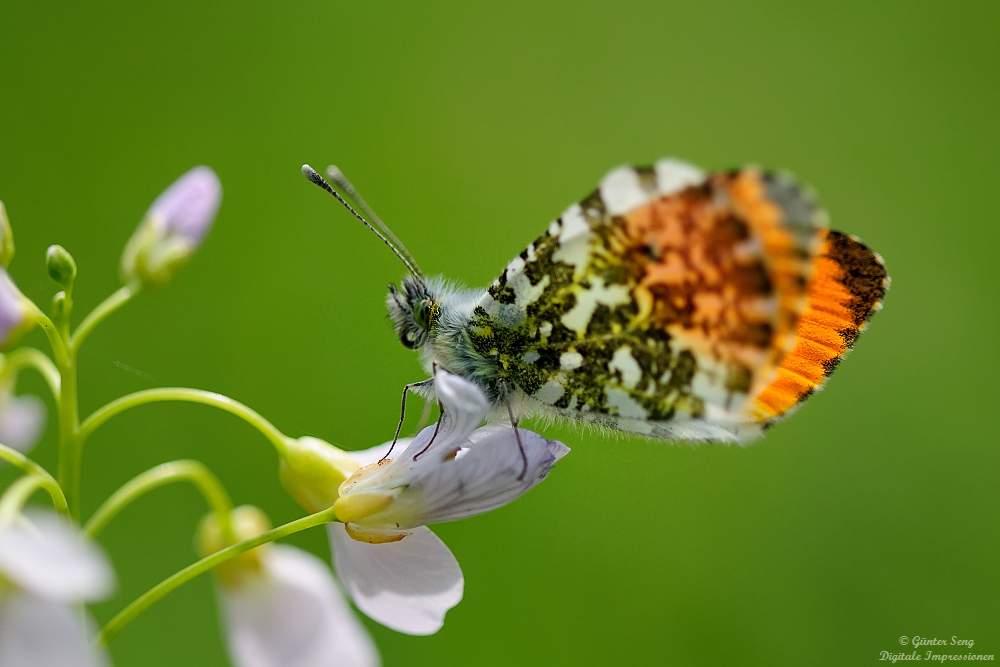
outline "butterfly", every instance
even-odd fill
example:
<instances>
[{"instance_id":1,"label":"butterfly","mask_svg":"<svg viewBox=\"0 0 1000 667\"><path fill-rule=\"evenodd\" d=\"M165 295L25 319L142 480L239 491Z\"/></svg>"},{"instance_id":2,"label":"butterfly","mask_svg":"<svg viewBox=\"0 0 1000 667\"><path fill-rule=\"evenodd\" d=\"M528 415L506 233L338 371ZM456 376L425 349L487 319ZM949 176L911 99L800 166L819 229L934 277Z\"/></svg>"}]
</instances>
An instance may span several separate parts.
<instances>
[{"instance_id":1,"label":"butterfly","mask_svg":"<svg viewBox=\"0 0 1000 667\"><path fill-rule=\"evenodd\" d=\"M425 277L410 256L342 177L336 180L387 233L383 238L411 270L398 289L390 285L387 307L402 345L418 351L429 373L438 367L477 383L493 406L490 418L557 417L657 439L746 443L791 412L823 385L882 303L890 281L883 260L856 237L826 228L826 216L809 192L787 175L750 167L707 174L682 161L663 159L651 166L614 168L590 195L570 207L504 269L488 289L461 289L442 279ZM408 389L431 393L433 380L408 385Z\"/></svg>"}]
</instances>

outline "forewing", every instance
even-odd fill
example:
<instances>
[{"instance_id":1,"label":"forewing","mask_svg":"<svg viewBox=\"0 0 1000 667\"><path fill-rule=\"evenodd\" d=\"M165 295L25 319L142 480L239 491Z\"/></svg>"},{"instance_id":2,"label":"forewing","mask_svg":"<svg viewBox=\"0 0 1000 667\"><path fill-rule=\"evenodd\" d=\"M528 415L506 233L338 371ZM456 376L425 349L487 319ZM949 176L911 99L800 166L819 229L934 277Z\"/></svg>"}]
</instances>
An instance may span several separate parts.
<instances>
[{"instance_id":1,"label":"forewing","mask_svg":"<svg viewBox=\"0 0 1000 667\"><path fill-rule=\"evenodd\" d=\"M747 439L759 431L760 419L750 416L751 401L775 381L783 357L795 347L797 322L806 305L806 288L823 240L822 214L791 179L751 168L703 176L695 167L665 159L648 168L624 167L611 172L588 198L570 208L509 265L476 306L468 329L473 348L497 367L498 383L518 386L527 396L569 417L657 437L702 440Z\"/></svg>"}]
</instances>

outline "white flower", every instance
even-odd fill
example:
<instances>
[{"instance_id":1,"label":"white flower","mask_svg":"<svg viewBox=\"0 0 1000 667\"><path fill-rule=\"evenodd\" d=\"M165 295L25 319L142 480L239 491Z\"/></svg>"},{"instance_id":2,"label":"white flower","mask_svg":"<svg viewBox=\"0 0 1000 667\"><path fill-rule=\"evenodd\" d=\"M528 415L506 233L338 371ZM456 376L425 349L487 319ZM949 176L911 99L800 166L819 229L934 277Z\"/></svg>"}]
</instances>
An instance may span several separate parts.
<instances>
[{"instance_id":1,"label":"white flower","mask_svg":"<svg viewBox=\"0 0 1000 667\"><path fill-rule=\"evenodd\" d=\"M380 659L376 646L345 600L329 567L319 558L291 546L267 544L237 556L218 567L215 571L225 636L231 659L235 667L378 667ZM271 524L260 509L250 506L234 508L230 516L233 531L232 540L240 541L251 538L269 529ZM224 537L216 515L205 516L198 530L198 548L203 557L232 543Z\"/></svg>"},{"instance_id":2,"label":"white flower","mask_svg":"<svg viewBox=\"0 0 1000 667\"><path fill-rule=\"evenodd\" d=\"M23 452L29 451L37 442L45 425L46 411L44 402L36 396L32 395L15 396L9 387L4 386L0 382L0 443Z\"/></svg>"},{"instance_id":3,"label":"white flower","mask_svg":"<svg viewBox=\"0 0 1000 667\"><path fill-rule=\"evenodd\" d=\"M122 258L122 278L126 283L141 282L157 285L169 282L198 247L214 221L221 199L221 184L213 171L205 166L198 166L185 173L156 199L127 245Z\"/></svg>"},{"instance_id":4,"label":"white flower","mask_svg":"<svg viewBox=\"0 0 1000 667\"><path fill-rule=\"evenodd\" d=\"M384 459L390 444L359 452L348 452L362 467L341 485L334 509L342 524L328 525L336 572L356 605L371 618L397 631L418 635L434 634L443 624L445 613L463 599L464 579L460 566L451 551L425 524L451 521L490 511L514 500L544 479L556 461L570 451L566 446L525 429L496 424L476 429L490 407L481 391L472 382L439 370L435 376L435 391L444 408L441 420L409 441L398 441L396 458Z\"/></svg>"},{"instance_id":5,"label":"white flower","mask_svg":"<svg viewBox=\"0 0 1000 667\"><path fill-rule=\"evenodd\" d=\"M35 324L31 309L30 304L18 289L5 269L0 269L0 349L5 349L10 347L18 341L21 335Z\"/></svg>"},{"instance_id":6,"label":"white flower","mask_svg":"<svg viewBox=\"0 0 1000 667\"><path fill-rule=\"evenodd\" d=\"M87 620L75 605L104 599L114 587L114 574L105 556L96 544L87 540L66 520L51 513L29 513L23 521L10 523L0 528L0 665L7 667L95 667L109 664L105 655L93 652Z\"/></svg>"},{"instance_id":7,"label":"white flower","mask_svg":"<svg viewBox=\"0 0 1000 667\"><path fill-rule=\"evenodd\" d=\"M219 594L224 614L227 640L231 658L237 667L374 667L380 664L378 651L368 632L356 617L341 593L328 566L317 557L290 546L272 545L261 559L261 571L254 577L248 577L234 585L220 585Z\"/></svg>"},{"instance_id":8,"label":"white flower","mask_svg":"<svg viewBox=\"0 0 1000 667\"><path fill-rule=\"evenodd\" d=\"M501 423L476 429L489 409L488 401L476 385L458 376L439 370L435 375L435 393L445 408L438 424L427 427L394 458L378 460L363 467L341 484L338 499L334 505L336 515L358 539L364 539L363 534L381 535L368 530L401 532L418 526L456 520L490 511L515 500L544 479L555 463L570 450L562 443L548 440L535 432Z\"/></svg>"}]
</instances>

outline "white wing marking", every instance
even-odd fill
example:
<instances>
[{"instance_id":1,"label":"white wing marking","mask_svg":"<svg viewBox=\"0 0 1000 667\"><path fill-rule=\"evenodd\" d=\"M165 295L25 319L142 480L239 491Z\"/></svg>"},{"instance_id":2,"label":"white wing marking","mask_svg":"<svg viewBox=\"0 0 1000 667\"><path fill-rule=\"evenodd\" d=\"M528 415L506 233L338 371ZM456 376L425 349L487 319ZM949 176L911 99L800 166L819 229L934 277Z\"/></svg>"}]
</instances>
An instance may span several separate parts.
<instances>
[{"instance_id":1,"label":"white wing marking","mask_svg":"<svg viewBox=\"0 0 1000 667\"><path fill-rule=\"evenodd\" d=\"M701 170L690 164L674 159L660 159L654 166L656 175L658 192L659 196L666 196L679 191L687 187L701 183L705 180L705 175Z\"/></svg>"},{"instance_id":2,"label":"white wing marking","mask_svg":"<svg viewBox=\"0 0 1000 667\"><path fill-rule=\"evenodd\" d=\"M624 166L611 171L600 183L600 193L608 215L622 215L648 202L651 198L641 185L638 174L633 167Z\"/></svg>"}]
</instances>

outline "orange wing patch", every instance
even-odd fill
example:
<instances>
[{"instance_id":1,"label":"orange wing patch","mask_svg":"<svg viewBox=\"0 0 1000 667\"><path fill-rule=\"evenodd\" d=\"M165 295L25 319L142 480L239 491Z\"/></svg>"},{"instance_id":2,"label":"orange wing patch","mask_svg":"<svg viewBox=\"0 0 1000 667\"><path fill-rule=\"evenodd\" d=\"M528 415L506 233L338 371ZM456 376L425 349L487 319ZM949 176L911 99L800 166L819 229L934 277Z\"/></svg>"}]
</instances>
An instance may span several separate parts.
<instances>
[{"instance_id":1,"label":"orange wing patch","mask_svg":"<svg viewBox=\"0 0 1000 667\"><path fill-rule=\"evenodd\" d=\"M653 260L645 264L645 274L634 292L642 308L639 315L667 331L678 343L693 350L714 384L732 394L757 394L775 378L779 364L796 342L796 323L806 304L806 287L820 238L813 209L791 221L782 203L771 196L777 190L795 188L790 181L752 169L713 174L703 185L651 201L625 215L626 232L636 245L647 247ZM707 365L709 359L717 359L722 365L714 369ZM718 402L730 403L723 395ZM796 188L793 196L803 196Z\"/></svg>"},{"instance_id":2,"label":"orange wing patch","mask_svg":"<svg viewBox=\"0 0 1000 667\"><path fill-rule=\"evenodd\" d=\"M779 417L802 401L823 384L849 350L873 313L880 309L889 281L882 258L855 238L835 231L825 231L822 249L813 264L813 273L807 293L807 306L796 324L796 341L792 351L783 358L776 378L757 395L750 405L749 414L757 422L767 422Z\"/></svg>"}]
</instances>

